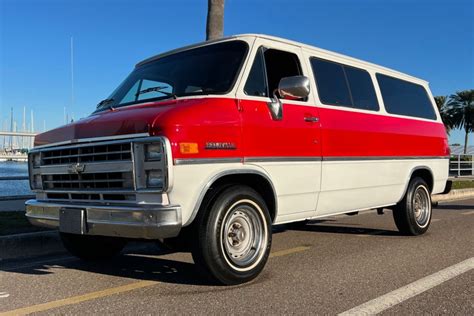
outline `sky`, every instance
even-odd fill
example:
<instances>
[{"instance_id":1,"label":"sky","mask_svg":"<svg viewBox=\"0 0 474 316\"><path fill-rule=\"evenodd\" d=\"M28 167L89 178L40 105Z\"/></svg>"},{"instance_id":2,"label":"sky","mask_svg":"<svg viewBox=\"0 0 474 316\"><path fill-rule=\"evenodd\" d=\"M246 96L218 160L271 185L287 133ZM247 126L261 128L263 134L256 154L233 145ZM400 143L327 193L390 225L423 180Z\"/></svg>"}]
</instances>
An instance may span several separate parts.
<instances>
[{"instance_id":1,"label":"sky","mask_svg":"<svg viewBox=\"0 0 474 316\"><path fill-rule=\"evenodd\" d=\"M23 108L34 111L36 130L50 129L63 124L65 106L69 117L79 118L89 115L99 101L107 97L140 60L165 51L205 40L205 26L208 0L177 0L171 1L147 0L0 0L0 130L10 115L10 107L14 109L15 118L20 124ZM450 95L456 91L474 88L474 0L357 0L225 0L224 35L247 33L262 33L291 39L385 66L429 81L433 95ZM460 131L452 131L449 143L464 143L464 134ZM71 36L74 42L73 91L71 81ZM474 145L474 136L470 135L469 143Z\"/></svg>"}]
</instances>

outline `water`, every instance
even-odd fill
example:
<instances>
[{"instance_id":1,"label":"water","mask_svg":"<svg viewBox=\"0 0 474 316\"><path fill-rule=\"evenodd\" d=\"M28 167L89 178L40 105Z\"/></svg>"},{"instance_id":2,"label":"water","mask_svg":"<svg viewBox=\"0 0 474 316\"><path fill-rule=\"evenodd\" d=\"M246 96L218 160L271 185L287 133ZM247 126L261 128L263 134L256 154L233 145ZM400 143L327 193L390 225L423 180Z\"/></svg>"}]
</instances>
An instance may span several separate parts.
<instances>
[{"instance_id":1,"label":"water","mask_svg":"<svg viewBox=\"0 0 474 316\"><path fill-rule=\"evenodd\" d=\"M0 179L0 196L18 195L22 195L33 194L30 190L28 180L13 180L1 181ZM28 166L26 162L9 162L0 162L0 177L11 176L24 176L28 175Z\"/></svg>"}]
</instances>

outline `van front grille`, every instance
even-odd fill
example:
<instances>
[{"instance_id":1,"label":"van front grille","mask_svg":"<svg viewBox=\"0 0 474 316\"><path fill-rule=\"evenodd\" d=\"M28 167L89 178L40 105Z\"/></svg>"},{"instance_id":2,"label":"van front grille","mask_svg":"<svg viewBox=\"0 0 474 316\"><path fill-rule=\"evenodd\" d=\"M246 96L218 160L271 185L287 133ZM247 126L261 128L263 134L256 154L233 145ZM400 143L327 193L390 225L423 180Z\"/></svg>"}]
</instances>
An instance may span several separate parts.
<instances>
[{"instance_id":1,"label":"van front grille","mask_svg":"<svg viewBox=\"0 0 474 316\"><path fill-rule=\"evenodd\" d=\"M77 163L102 162L107 161L131 161L132 157L131 149L131 145L130 141L125 143L94 145L78 147L65 148L54 150L46 150L42 152L41 161L41 165L57 165Z\"/></svg>"},{"instance_id":2,"label":"van front grille","mask_svg":"<svg viewBox=\"0 0 474 316\"><path fill-rule=\"evenodd\" d=\"M43 188L47 190L102 190L133 189L133 172L104 172L102 173L69 174L64 174L42 175Z\"/></svg>"}]
</instances>

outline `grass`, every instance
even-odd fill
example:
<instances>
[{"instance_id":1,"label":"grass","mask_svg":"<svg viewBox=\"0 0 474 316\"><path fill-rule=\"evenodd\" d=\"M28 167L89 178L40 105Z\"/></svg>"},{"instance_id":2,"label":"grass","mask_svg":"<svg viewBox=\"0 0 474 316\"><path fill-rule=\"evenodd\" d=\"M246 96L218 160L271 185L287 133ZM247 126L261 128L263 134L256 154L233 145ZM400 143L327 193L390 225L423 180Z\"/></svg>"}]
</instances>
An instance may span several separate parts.
<instances>
[{"instance_id":1,"label":"grass","mask_svg":"<svg viewBox=\"0 0 474 316\"><path fill-rule=\"evenodd\" d=\"M31 225L27 219L24 212L18 211L0 211L0 236L23 233L43 231L47 230L47 229Z\"/></svg>"},{"instance_id":2,"label":"grass","mask_svg":"<svg viewBox=\"0 0 474 316\"><path fill-rule=\"evenodd\" d=\"M457 181L455 180L453 181L452 190L459 189L474 188L474 180L465 180Z\"/></svg>"}]
</instances>

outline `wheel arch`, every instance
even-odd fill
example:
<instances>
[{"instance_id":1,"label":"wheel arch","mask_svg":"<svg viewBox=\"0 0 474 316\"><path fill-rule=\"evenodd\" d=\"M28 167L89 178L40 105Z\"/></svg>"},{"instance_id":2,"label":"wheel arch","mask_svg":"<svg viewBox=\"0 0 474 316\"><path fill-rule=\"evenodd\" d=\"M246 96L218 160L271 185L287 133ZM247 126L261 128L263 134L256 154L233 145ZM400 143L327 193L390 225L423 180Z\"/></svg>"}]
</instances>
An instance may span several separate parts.
<instances>
[{"instance_id":1,"label":"wheel arch","mask_svg":"<svg viewBox=\"0 0 474 316\"><path fill-rule=\"evenodd\" d=\"M400 202L406 194L409 184L411 180L412 179L417 176L422 178L427 184L429 188L430 193L432 192L434 185L434 175L432 170L429 166L423 165L424 166L419 166L415 167L411 170L408 178L406 182L404 190L402 195L398 202Z\"/></svg>"},{"instance_id":2,"label":"wheel arch","mask_svg":"<svg viewBox=\"0 0 474 316\"><path fill-rule=\"evenodd\" d=\"M269 210L272 222L274 222L277 216L278 204L276 191L272 181L268 175L261 171L253 169L236 169L232 170L228 170L218 173L211 177L207 183L201 191L195 204L191 215L187 221L183 226L188 226L194 221L203 205L212 201L222 190L231 185L236 184L242 184L247 185L252 188L260 194L266 203Z\"/></svg>"}]
</instances>

